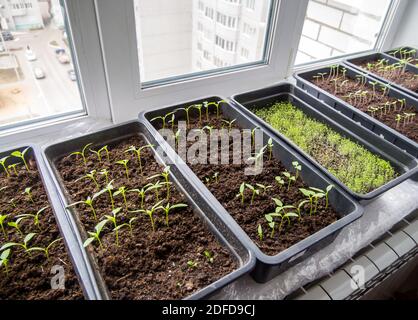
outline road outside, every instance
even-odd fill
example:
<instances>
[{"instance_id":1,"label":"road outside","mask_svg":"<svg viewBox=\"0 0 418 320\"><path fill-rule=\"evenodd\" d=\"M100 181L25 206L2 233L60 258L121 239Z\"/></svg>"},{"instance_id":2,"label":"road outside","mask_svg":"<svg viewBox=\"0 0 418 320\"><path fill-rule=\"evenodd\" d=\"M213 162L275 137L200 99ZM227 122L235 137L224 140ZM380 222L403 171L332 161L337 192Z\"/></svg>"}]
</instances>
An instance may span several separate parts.
<instances>
[{"instance_id":1,"label":"road outside","mask_svg":"<svg viewBox=\"0 0 418 320\"><path fill-rule=\"evenodd\" d=\"M6 41L5 43L11 54L14 54L18 62L19 69L0 69L0 125L11 124L20 121L70 112L83 110L77 82L71 80L68 71L73 69L73 64L62 64L58 61L55 51L58 47L65 49L66 53L70 55L70 51L63 38L63 31L49 25L44 29L35 31L19 32L13 32L15 41ZM32 62L28 61L25 55L27 45L36 54L37 60ZM41 68L45 75L45 79L35 79L34 68Z\"/></svg>"}]
</instances>

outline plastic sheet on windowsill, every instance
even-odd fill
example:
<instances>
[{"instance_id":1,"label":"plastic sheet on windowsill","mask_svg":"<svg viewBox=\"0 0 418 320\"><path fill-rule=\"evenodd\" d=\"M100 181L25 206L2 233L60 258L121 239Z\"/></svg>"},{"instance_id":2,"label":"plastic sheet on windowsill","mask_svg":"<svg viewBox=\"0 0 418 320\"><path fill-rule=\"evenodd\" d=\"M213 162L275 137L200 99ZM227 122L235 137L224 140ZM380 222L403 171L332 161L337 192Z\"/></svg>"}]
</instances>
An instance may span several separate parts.
<instances>
[{"instance_id":1,"label":"plastic sheet on windowsill","mask_svg":"<svg viewBox=\"0 0 418 320\"><path fill-rule=\"evenodd\" d=\"M390 190L376 200L365 205L365 212L363 217L344 229L332 244L265 284L256 284L250 276L246 276L225 288L213 299L280 300L302 287L327 275L345 263L359 251L382 236L400 221L418 208L418 183L411 180L409 180Z\"/></svg>"}]
</instances>

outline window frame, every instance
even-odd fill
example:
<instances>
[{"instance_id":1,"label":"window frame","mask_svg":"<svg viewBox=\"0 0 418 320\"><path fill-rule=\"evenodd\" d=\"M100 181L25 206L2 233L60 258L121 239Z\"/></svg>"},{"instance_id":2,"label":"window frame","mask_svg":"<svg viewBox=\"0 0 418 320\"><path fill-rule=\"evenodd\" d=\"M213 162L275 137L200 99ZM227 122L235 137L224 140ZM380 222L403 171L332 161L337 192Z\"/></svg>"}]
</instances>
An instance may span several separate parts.
<instances>
[{"instance_id":1,"label":"window frame","mask_svg":"<svg viewBox=\"0 0 418 320\"><path fill-rule=\"evenodd\" d=\"M239 68L223 68L208 74L204 72L195 75L195 76L143 88L141 84L141 78L139 65L134 6L134 0L123 0L119 1L101 0L96 3L106 69L108 85L110 92L113 118L116 123L125 121L136 117L140 111L147 110L162 106L206 97L213 94L228 96L240 92L268 86L287 77L291 71L295 53L294 48L302 29L300 22L306 11L308 0L295 1L273 0L273 9L272 33L266 61L259 64L250 63ZM124 22L111 25L105 22L110 20Z\"/></svg>"}]
</instances>

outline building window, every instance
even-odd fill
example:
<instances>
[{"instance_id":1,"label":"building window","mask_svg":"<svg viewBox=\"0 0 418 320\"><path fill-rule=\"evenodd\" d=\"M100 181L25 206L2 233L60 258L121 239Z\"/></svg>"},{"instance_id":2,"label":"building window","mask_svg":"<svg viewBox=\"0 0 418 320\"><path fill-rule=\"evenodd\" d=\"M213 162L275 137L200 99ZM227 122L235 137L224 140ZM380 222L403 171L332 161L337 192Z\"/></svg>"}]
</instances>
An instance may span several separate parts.
<instances>
[{"instance_id":1,"label":"building window","mask_svg":"<svg viewBox=\"0 0 418 320\"><path fill-rule=\"evenodd\" d=\"M246 8L251 10L255 10L255 0L246 0Z\"/></svg>"},{"instance_id":2,"label":"building window","mask_svg":"<svg viewBox=\"0 0 418 320\"><path fill-rule=\"evenodd\" d=\"M11 3L2 11L9 10L25 10L24 15L10 15L9 19L4 19L2 26L8 31L1 31L0 44L1 49L0 58L0 129L5 129L18 125L55 117L79 113L86 114L82 101L72 55L72 49L68 40L64 22L63 11L58 1L51 1L51 10L53 17L47 21L43 19L41 1L23 1Z\"/></svg>"},{"instance_id":3,"label":"building window","mask_svg":"<svg viewBox=\"0 0 418 320\"><path fill-rule=\"evenodd\" d=\"M241 56L244 58L248 59L249 57L249 50L246 48L242 47L241 50Z\"/></svg>"},{"instance_id":4,"label":"building window","mask_svg":"<svg viewBox=\"0 0 418 320\"><path fill-rule=\"evenodd\" d=\"M352 1L344 1L344 4L338 4L342 1L329 1L325 3L321 1L314 0L310 0L309 3L295 65L341 56L374 49L380 34L383 24L392 0Z\"/></svg>"},{"instance_id":5,"label":"building window","mask_svg":"<svg viewBox=\"0 0 418 320\"><path fill-rule=\"evenodd\" d=\"M203 56L206 60L210 60L211 58L211 54L206 50L203 51Z\"/></svg>"},{"instance_id":6,"label":"building window","mask_svg":"<svg viewBox=\"0 0 418 320\"><path fill-rule=\"evenodd\" d=\"M160 1L142 0L135 0L137 32L140 56L139 60L140 66L141 82L143 86L151 85L155 86L157 82L163 82L195 75L196 68L202 71L213 72L218 68L223 68L227 65L223 62L228 61L230 67L239 67L243 66L240 49L249 38L241 36L245 31L253 35L254 47L251 47L251 58L246 59L246 66L250 63L259 64L265 62L269 48L267 42L271 40L271 30L265 26L275 27L271 22L271 0L259 0L261 11L236 10L236 15L231 14L227 5L224 10L221 5L215 6L215 1L190 0L184 1L181 10L175 6L170 6L161 11ZM228 36L221 35L218 30L220 24L230 29ZM213 63L203 63L203 52L202 48L207 51L206 55ZM239 0L227 0L231 3L241 4ZM249 22L246 27L240 21L244 19ZM198 60L202 61L202 70L198 66ZM155 25L156 20L165 22ZM248 29L250 21L252 28ZM255 30L263 31L255 33ZM250 49L246 43L246 48ZM216 0L220 2L225 0Z\"/></svg>"},{"instance_id":7,"label":"building window","mask_svg":"<svg viewBox=\"0 0 418 320\"><path fill-rule=\"evenodd\" d=\"M249 36L252 36L256 34L256 28L251 26L249 23L245 22L244 21L243 28L243 33Z\"/></svg>"}]
</instances>

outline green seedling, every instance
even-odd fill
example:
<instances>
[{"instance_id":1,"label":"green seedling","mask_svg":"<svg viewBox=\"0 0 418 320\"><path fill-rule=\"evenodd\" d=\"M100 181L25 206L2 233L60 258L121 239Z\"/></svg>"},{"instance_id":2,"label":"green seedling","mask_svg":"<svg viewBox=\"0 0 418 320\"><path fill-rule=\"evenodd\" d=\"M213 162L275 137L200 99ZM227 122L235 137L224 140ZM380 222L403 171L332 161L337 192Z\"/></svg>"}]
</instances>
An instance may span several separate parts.
<instances>
[{"instance_id":1,"label":"green seedling","mask_svg":"<svg viewBox=\"0 0 418 320\"><path fill-rule=\"evenodd\" d=\"M127 190L125 186L120 187L115 193L114 191L113 197L116 197L120 195L122 196L124 203L126 209L128 210L128 205L126 196Z\"/></svg>"},{"instance_id":2,"label":"green seedling","mask_svg":"<svg viewBox=\"0 0 418 320\"><path fill-rule=\"evenodd\" d=\"M27 171L31 171L30 170L26 161L25 158L26 153L29 151L29 148L27 148L21 152L20 151L16 151L12 152L11 156L18 158L22 160Z\"/></svg>"},{"instance_id":3,"label":"green seedling","mask_svg":"<svg viewBox=\"0 0 418 320\"><path fill-rule=\"evenodd\" d=\"M0 256L0 267L4 266L5 272L8 277L8 272L9 272L8 268L10 260L11 249L6 249L8 250L3 251Z\"/></svg>"},{"instance_id":4,"label":"green seedling","mask_svg":"<svg viewBox=\"0 0 418 320\"><path fill-rule=\"evenodd\" d=\"M100 150L98 151L97 151L90 149L89 151L97 156L98 160L101 165L102 162L102 158Z\"/></svg>"},{"instance_id":5,"label":"green seedling","mask_svg":"<svg viewBox=\"0 0 418 320\"><path fill-rule=\"evenodd\" d=\"M24 239L23 243L19 243L13 242L4 244L0 249L0 251L6 250L13 247L19 247L23 248L26 253L30 254L28 245L30 241L34 238L35 235L38 235L35 233L29 233Z\"/></svg>"},{"instance_id":6,"label":"green seedling","mask_svg":"<svg viewBox=\"0 0 418 320\"><path fill-rule=\"evenodd\" d=\"M263 241L264 235L263 229L261 225L262 224L259 224L257 229L257 233L260 240L261 241Z\"/></svg>"},{"instance_id":7,"label":"green seedling","mask_svg":"<svg viewBox=\"0 0 418 320\"><path fill-rule=\"evenodd\" d=\"M261 148L259 152L254 155L254 156L249 158L248 161L254 161L255 167L259 167L261 161L264 157L264 156L267 146L263 146L265 147Z\"/></svg>"},{"instance_id":8,"label":"green seedling","mask_svg":"<svg viewBox=\"0 0 418 320\"><path fill-rule=\"evenodd\" d=\"M267 147L269 154L269 160L273 159L272 158L274 143L273 145L273 140L271 137L268 141Z\"/></svg>"},{"instance_id":9,"label":"green seedling","mask_svg":"<svg viewBox=\"0 0 418 320\"><path fill-rule=\"evenodd\" d=\"M150 191L154 190L155 191L156 201L159 201L160 199L160 191L162 188L166 183L161 183L163 182L159 181L154 184L151 184L149 188L149 192ZM169 182L168 185L171 185L171 182Z\"/></svg>"},{"instance_id":10,"label":"green seedling","mask_svg":"<svg viewBox=\"0 0 418 320\"><path fill-rule=\"evenodd\" d=\"M17 208L17 206L15 202L15 199L10 199L10 201L9 202L12 208L15 209Z\"/></svg>"},{"instance_id":11,"label":"green seedling","mask_svg":"<svg viewBox=\"0 0 418 320\"><path fill-rule=\"evenodd\" d=\"M165 206L166 207L162 206L158 207L157 210L160 209L165 213L166 226L169 227L169 215L171 211L180 208L185 208L189 206L185 204L177 204L172 206L171 207L169 203Z\"/></svg>"},{"instance_id":12,"label":"green seedling","mask_svg":"<svg viewBox=\"0 0 418 320\"><path fill-rule=\"evenodd\" d=\"M278 185L280 190L282 190L282 189L285 184L285 182L283 178L279 176L278 176L274 178L276 179L275 180Z\"/></svg>"},{"instance_id":13,"label":"green seedling","mask_svg":"<svg viewBox=\"0 0 418 320\"><path fill-rule=\"evenodd\" d=\"M42 213L47 209L50 207L48 206L46 206L38 211L37 213L33 214L25 214L19 215L15 218L23 218L24 220L27 219L33 219L33 223L40 231L41 229L40 224L40 220L39 218Z\"/></svg>"},{"instance_id":14,"label":"green seedling","mask_svg":"<svg viewBox=\"0 0 418 320\"><path fill-rule=\"evenodd\" d=\"M114 188L113 184L114 180L111 180L106 186L106 187L99 192L94 195L93 199L95 199L99 197L103 194L107 192L109 196L111 202L112 208L113 211L115 208L115 204L113 196L113 192Z\"/></svg>"},{"instance_id":15,"label":"green seedling","mask_svg":"<svg viewBox=\"0 0 418 320\"><path fill-rule=\"evenodd\" d=\"M252 205L255 199L255 198L256 195L260 195L260 190L256 189L256 188L249 184L246 184L246 188L248 188L252 193L251 201L250 204Z\"/></svg>"},{"instance_id":16,"label":"green seedling","mask_svg":"<svg viewBox=\"0 0 418 320\"><path fill-rule=\"evenodd\" d=\"M310 207L310 211L309 215L312 215L314 207L314 205L313 200L316 193L314 191L305 189L303 188L301 188L299 189L302 194L309 199Z\"/></svg>"},{"instance_id":17,"label":"green seedling","mask_svg":"<svg viewBox=\"0 0 418 320\"><path fill-rule=\"evenodd\" d=\"M284 172L281 174L287 178L288 182L287 192L288 190L289 192L292 182L295 182L296 181L296 177L291 175L289 172Z\"/></svg>"},{"instance_id":18,"label":"green seedling","mask_svg":"<svg viewBox=\"0 0 418 320\"><path fill-rule=\"evenodd\" d=\"M233 126L236 121L236 119L234 119L230 121L223 119L222 118L222 123L223 121L224 125L225 123L228 129L228 132L231 132Z\"/></svg>"},{"instance_id":19,"label":"green seedling","mask_svg":"<svg viewBox=\"0 0 418 320\"><path fill-rule=\"evenodd\" d=\"M18 175L17 166L20 164L16 163L14 164L12 164L8 166L9 174L12 170L14 172L17 177Z\"/></svg>"},{"instance_id":20,"label":"green seedling","mask_svg":"<svg viewBox=\"0 0 418 320\"><path fill-rule=\"evenodd\" d=\"M215 181L216 184L220 183L219 182L219 172L215 172L217 173L214 173L213 177L212 177Z\"/></svg>"},{"instance_id":21,"label":"green seedling","mask_svg":"<svg viewBox=\"0 0 418 320\"><path fill-rule=\"evenodd\" d=\"M108 215L105 216L106 219L113 224L113 229L115 232L115 234L116 246L119 247L119 234L117 220L117 216L122 209L120 208L118 208L112 211L112 216Z\"/></svg>"},{"instance_id":22,"label":"green seedling","mask_svg":"<svg viewBox=\"0 0 418 320\"><path fill-rule=\"evenodd\" d=\"M34 204L35 204L32 194L32 188L28 187L29 188L26 188L24 192L21 194L26 194L28 198L30 201L31 202Z\"/></svg>"},{"instance_id":23,"label":"green seedling","mask_svg":"<svg viewBox=\"0 0 418 320\"><path fill-rule=\"evenodd\" d=\"M23 218L19 218L15 221L10 222L9 221L7 225L12 228L16 229L17 232L22 236L23 236L23 233L20 228L20 223L25 219Z\"/></svg>"},{"instance_id":24,"label":"green seedling","mask_svg":"<svg viewBox=\"0 0 418 320\"><path fill-rule=\"evenodd\" d=\"M149 210L148 209L142 210L133 211L133 213L143 213L147 215L149 217L151 224L153 232L155 232L156 231L154 217L155 212L159 209L163 201L161 201L156 204Z\"/></svg>"},{"instance_id":25,"label":"green seedling","mask_svg":"<svg viewBox=\"0 0 418 320\"><path fill-rule=\"evenodd\" d=\"M6 215L0 215L0 226L3 233L6 238L7 236L7 235L6 231L4 227L4 224L6 220L9 216L8 214Z\"/></svg>"},{"instance_id":26,"label":"green seedling","mask_svg":"<svg viewBox=\"0 0 418 320\"><path fill-rule=\"evenodd\" d=\"M202 121L202 111L203 105L201 104L196 104L195 106L194 104L194 109L197 109L199 113L199 123L203 122Z\"/></svg>"},{"instance_id":27,"label":"green seedling","mask_svg":"<svg viewBox=\"0 0 418 320\"><path fill-rule=\"evenodd\" d=\"M239 190L239 194L237 194L236 198L241 197L241 204L244 204L245 198L245 190L246 184L244 183L243 182L240 186Z\"/></svg>"},{"instance_id":28,"label":"green seedling","mask_svg":"<svg viewBox=\"0 0 418 320\"><path fill-rule=\"evenodd\" d=\"M162 177L164 180L165 184L167 187L167 200L169 200L170 196L170 184L171 184L169 180L170 178L170 166L166 166L161 174L154 175L148 178L147 180L151 180ZM158 199L157 200L158 202Z\"/></svg>"},{"instance_id":29,"label":"green seedling","mask_svg":"<svg viewBox=\"0 0 418 320\"><path fill-rule=\"evenodd\" d=\"M115 232L120 230L125 227L127 227L129 228L131 237L133 237L133 223L137 220L139 219L136 217L134 217L130 219L129 222L118 226L119 227L115 228Z\"/></svg>"},{"instance_id":30,"label":"green seedling","mask_svg":"<svg viewBox=\"0 0 418 320\"><path fill-rule=\"evenodd\" d=\"M78 156L81 155L84 165L87 166L86 152L89 147L93 145L94 144L90 143L86 145L82 148L82 150L78 152L75 152L71 153L71 156L76 155L74 156Z\"/></svg>"},{"instance_id":31,"label":"green seedling","mask_svg":"<svg viewBox=\"0 0 418 320\"><path fill-rule=\"evenodd\" d=\"M29 249L28 248L28 252L32 252L37 251L42 252L45 256L48 261L50 257L50 251L53 246L59 242L63 240L63 238L60 238L53 241L46 247L45 248L41 247L33 247Z\"/></svg>"},{"instance_id":32,"label":"green seedling","mask_svg":"<svg viewBox=\"0 0 418 320\"><path fill-rule=\"evenodd\" d=\"M302 213L301 211L304 206L309 203L311 202L309 200L305 200L301 202L300 202L297 208L298 214L300 218L302 217Z\"/></svg>"},{"instance_id":33,"label":"green seedling","mask_svg":"<svg viewBox=\"0 0 418 320\"><path fill-rule=\"evenodd\" d=\"M101 233L104 227L109 221L107 219L100 222L95 226L94 231L95 232L88 232L88 233L90 237L85 241L83 245L85 248L95 241L97 241L98 242L101 249L104 250L104 248L102 242L100 238Z\"/></svg>"},{"instance_id":34,"label":"green seedling","mask_svg":"<svg viewBox=\"0 0 418 320\"><path fill-rule=\"evenodd\" d=\"M105 177L105 183L108 184L109 182L109 171L106 169L104 169L100 171L99 174Z\"/></svg>"},{"instance_id":35,"label":"green seedling","mask_svg":"<svg viewBox=\"0 0 418 320\"><path fill-rule=\"evenodd\" d=\"M214 258L212 253L207 250L203 252L205 253L204 254L210 264L213 264L214 262Z\"/></svg>"},{"instance_id":36,"label":"green seedling","mask_svg":"<svg viewBox=\"0 0 418 320\"><path fill-rule=\"evenodd\" d=\"M98 182L96 178L96 175L97 171L95 170L93 170L89 172L89 173L82 177L76 180L76 182L80 181L84 179L88 179L92 181L95 185L95 186L98 190L100 187Z\"/></svg>"},{"instance_id":37,"label":"green seedling","mask_svg":"<svg viewBox=\"0 0 418 320\"><path fill-rule=\"evenodd\" d=\"M204 103L203 101L203 107L205 110L206 117L206 121L209 122L209 107L211 104L212 103L208 103L206 100Z\"/></svg>"},{"instance_id":38,"label":"green seedling","mask_svg":"<svg viewBox=\"0 0 418 320\"><path fill-rule=\"evenodd\" d=\"M171 113L168 113L164 116L159 116L154 118L150 120L150 122L154 122L158 120L161 120L162 122L163 127L161 128L166 129L167 123L167 119L175 113L173 112L169 112Z\"/></svg>"},{"instance_id":39,"label":"green seedling","mask_svg":"<svg viewBox=\"0 0 418 320\"><path fill-rule=\"evenodd\" d=\"M302 166L298 163L300 162L295 161L291 163L293 164L292 165L296 172L295 179L296 181L299 177L299 175L302 169Z\"/></svg>"},{"instance_id":40,"label":"green seedling","mask_svg":"<svg viewBox=\"0 0 418 320\"><path fill-rule=\"evenodd\" d=\"M110 154L108 146L107 145L103 147L98 151L101 155L102 152L105 152L106 156L108 162L110 162Z\"/></svg>"},{"instance_id":41,"label":"green seedling","mask_svg":"<svg viewBox=\"0 0 418 320\"><path fill-rule=\"evenodd\" d=\"M196 269L198 266L198 262L191 260L187 262L187 266L191 269Z\"/></svg>"},{"instance_id":42,"label":"green seedling","mask_svg":"<svg viewBox=\"0 0 418 320\"><path fill-rule=\"evenodd\" d=\"M11 157L9 156L7 156L1 159L0 160L0 164L2 168L3 168L5 173L6 173L7 177L11 177L10 176L9 172L6 166L6 164L7 160Z\"/></svg>"},{"instance_id":43,"label":"green seedling","mask_svg":"<svg viewBox=\"0 0 418 320\"><path fill-rule=\"evenodd\" d=\"M130 179L128 166L129 160L119 160L121 161L117 161L116 164L121 165L123 166L125 170L125 174L129 182Z\"/></svg>"},{"instance_id":44,"label":"green seedling","mask_svg":"<svg viewBox=\"0 0 418 320\"><path fill-rule=\"evenodd\" d=\"M287 220L289 225L291 224L290 218L294 217L298 217L299 219L299 215L293 212L287 212L286 214L286 210L295 209L295 207L293 206L285 206L282 201L276 198L271 199L275 202L276 206L275 212L269 214L265 216L267 221L269 225L272 230L271 237L273 238L275 230L275 223L274 218L280 218L279 232L280 230L281 232L284 221Z\"/></svg>"},{"instance_id":45,"label":"green seedling","mask_svg":"<svg viewBox=\"0 0 418 320\"><path fill-rule=\"evenodd\" d=\"M313 196L315 200L315 205L314 210L315 214L317 212L317 208L319 199L324 198L325 196L325 192L322 190L318 188L316 188L310 187L309 189L315 192L314 196Z\"/></svg>"},{"instance_id":46,"label":"green seedling","mask_svg":"<svg viewBox=\"0 0 418 320\"><path fill-rule=\"evenodd\" d=\"M254 149L255 147L255 137L257 130L261 129L259 127L255 127L255 128L251 130L251 145Z\"/></svg>"},{"instance_id":47,"label":"green seedling","mask_svg":"<svg viewBox=\"0 0 418 320\"><path fill-rule=\"evenodd\" d=\"M149 187L153 186L151 185L153 184L148 184L141 189L137 189L129 190L128 193L137 193L138 195L141 199L141 209L145 208L144 207L144 202L146 194L149 190Z\"/></svg>"},{"instance_id":48,"label":"green seedling","mask_svg":"<svg viewBox=\"0 0 418 320\"><path fill-rule=\"evenodd\" d=\"M69 208L77 206L81 204L83 204L90 208L93 214L94 219L97 220L97 216L96 211L94 207L94 200L97 198L98 194L94 195L92 199L90 196L85 200L83 201L76 202L66 207L67 208Z\"/></svg>"},{"instance_id":49,"label":"green seedling","mask_svg":"<svg viewBox=\"0 0 418 320\"><path fill-rule=\"evenodd\" d=\"M181 131L182 130L178 129L175 134L174 139L175 137L175 148L177 149L179 146L179 142Z\"/></svg>"},{"instance_id":50,"label":"green seedling","mask_svg":"<svg viewBox=\"0 0 418 320\"><path fill-rule=\"evenodd\" d=\"M190 124L190 110L194 108L195 106L193 105L191 106L177 109L176 111L185 111L186 115L186 118L187 126L191 125Z\"/></svg>"},{"instance_id":51,"label":"green seedling","mask_svg":"<svg viewBox=\"0 0 418 320\"><path fill-rule=\"evenodd\" d=\"M264 194L266 194L268 190L274 188L271 186L267 186L260 184L256 184L256 186L260 188L262 190L262 194L266 195Z\"/></svg>"},{"instance_id":52,"label":"green seedling","mask_svg":"<svg viewBox=\"0 0 418 320\"><path fill-rule=\"evenodd\" d=\"M175 121L176 117L174 113L172 113L171 118L172 119L168 121L168 124L171 124L171 129L174 133L175 124Z\"/></svg>"},{"instance_id":53,"label":"green seedling","mask_svg":"<svg viewBox=\"0 0 418 320\"><path fill-rule=\"evenodd\" d=\"M137 148L134 146L132 146L127 150L124 152L127 153L132 152L136 154L138 161L140 169L141 175L143 174L143 169L141 157L142 153L142 151L148 148L152 148L155 146L150 144L150 145L143 146L139 148Z\"/></svg>"}]
</instances>

